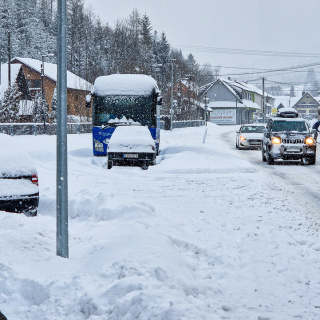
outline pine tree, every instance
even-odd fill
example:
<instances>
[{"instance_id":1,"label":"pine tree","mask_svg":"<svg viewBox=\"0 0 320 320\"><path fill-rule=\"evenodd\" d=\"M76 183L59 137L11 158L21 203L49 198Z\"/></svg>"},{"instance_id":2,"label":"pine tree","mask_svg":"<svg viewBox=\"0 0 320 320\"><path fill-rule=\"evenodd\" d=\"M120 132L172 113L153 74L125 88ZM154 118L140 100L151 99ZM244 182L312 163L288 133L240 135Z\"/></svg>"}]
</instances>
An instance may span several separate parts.
<instances>
[{"instance_id":1,"label":"pine tree","mask_svg":"<svg viewBox=\"0 0 320 320\"><path fill-rule=\"evenodd\" d=\"M15 83L14 85L10 87L5 91L1 105L1 113L0 111L1 122L5 122L10 123L18 122L19 118L20 103L21 97L21 93L17 85Z\"/></svg>"},{"instance_id":2,"label":"pine tree","mask_svg":"<svg viewBox=\"0 0 320 320\"><path fill-rule=\"evenodd\" d=\"M42 94L40 93L38 94L37 94L34 100L33 117L33 122L37 123L41 123L44 122L44 118L47 119L48 117L48 110L47 105L45 99L42 98Z\"/></svg>"},{"instance_id":3,"label":"pine tree","mask_svg":"<svg viewBox=\"0 0 320 320\"><path fill-rule=\"evenodd\" d=\"M296 96L295 87L292 85L290 88L290 97L295 97Z\"/></svg>"},{"instance_id":4,"label":"pine tree","mask_svg":"<svg viewBox=\"0 0 320 320\"><path fill-rule=\"evenodd\" d=\"M318 96L319 94L320 87L314 69L310 68L312 69L309 69L307 74L306 77L304 89L305 92L309 92L312 96Z\"/></svg>"}]
</instances>

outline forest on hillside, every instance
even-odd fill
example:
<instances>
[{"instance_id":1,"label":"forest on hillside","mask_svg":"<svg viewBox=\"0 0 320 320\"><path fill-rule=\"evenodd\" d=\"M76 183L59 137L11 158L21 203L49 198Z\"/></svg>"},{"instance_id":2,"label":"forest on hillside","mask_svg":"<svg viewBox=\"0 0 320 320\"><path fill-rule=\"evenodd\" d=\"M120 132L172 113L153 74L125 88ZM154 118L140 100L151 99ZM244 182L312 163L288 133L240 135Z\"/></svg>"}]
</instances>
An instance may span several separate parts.
<instances>
[{"instance_id":1,"label":"forest on hillside","mask_svg":"<svg viewBox=\"0 0 320 320\"><path fill-rule=\"evenodd\" d=\"M116 73L142 73L151 75L157 80L165 101L170 101L170 90L173 74L174 82L180 79L190 79L198 86L204 85L213 80L219 70L212 70L211 65L200 66L191 53L185 58L180 49L171 46L164 32L160 33L153 29L151 21L146 14L142 15L135 9L128 17L118 20L114 26L102 22L89 8L85 7L84 0L67 0L68 25L67 32L67 43L68 47L67 60L68 70L93 83L96 77ZM51 53L57 54L57 16L55 0L0 0L0 19L1 63L8 62L8 36L10 32L11 57L27 57L41 60L41 55ZM46 57L46 61L56 63L56 57Z\"/></svg>"}]
</instances>

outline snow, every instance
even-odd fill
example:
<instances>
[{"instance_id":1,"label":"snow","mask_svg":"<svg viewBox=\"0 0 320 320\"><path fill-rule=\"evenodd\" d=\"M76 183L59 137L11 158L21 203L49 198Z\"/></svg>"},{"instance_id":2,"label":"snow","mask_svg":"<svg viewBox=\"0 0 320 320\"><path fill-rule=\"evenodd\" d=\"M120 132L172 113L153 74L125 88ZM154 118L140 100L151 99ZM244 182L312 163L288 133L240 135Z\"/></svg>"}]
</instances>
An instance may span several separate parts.
<instances>
[{"instance_id":1,"label":"snow","mask_svg":"<svg viewBox=\"0 0 320 320\"><path fill-rule=\"evenodd\" d=\"M140 152L154 152L151 147L155 148L155 144L153 139L148 128L144 126L137 126L133 125L131 126L118 126L115 130L110 139L108 146L108 152Z\"/></svg>"},{"instance_id":2,"label":"snow","mask_svg":"<svg viewBox=\"0 0 320 320\"><path fill-rule=\"evenodd\" d=\"M15 176L27 174L31 174L36 172L35 166L31 157L24 151L23 146L12 137L5 134L0 133L0 144L1 148L0 159L0 173L11 176Z\"/></svg>"},{"instance_id":3,"label":"snow","mask_svg":"<svg viewBox=\"0 0 320 320\"><path fill-rule=\"evenodd\" d=\"M99 77L95 80L94 87L92 93L96 95L130 95L134 96L136 95L147 96L151 94L153 89L154 90L158 91L157 82L151 77L146 75L140 74L112 74L114 75L104 76Z\"/></svg>"},{"instance_id":4,"label":"snow","mask_svg":"<svg viewBox=\"0 0 320 320\"><path fill-rule=\"evenodd\" d=\"M249 100L243 99L242 101L238 100L237 102L235 101L210 101L209 104L208 104L211 109L224 108L251 108L256 110L260 110L261 108L255 103Z\"/></svg>"},{"instance_id":5,"label":"snow","mask_svg":"<svg viewBox=\"0 0 320 320\"><path fill-rule=\"evenodd\" d=\"M38 168L40 189L40 205L37 218L28 218L23 215L0 212L0 310L11 320L84 320L155 319L171 320L192 319L230 319L234 320L263 319L281 320L304 319L320 319L319 262L318 209L281 176L295 178L298 172L306 176L314 193L319 193L318 180L318 163L315 167L291 166L268 166L262 162L260 151L239 151L235 149L235 136L239 126L219 126L209 123L206 144L202 143L205 127L179 129L161 132L161 154L157 158L158 164L146 171L133 167L117 167L107 170L105 157L92 157L92 135L68 135L69 201L69 231L70 259L56 257L55 179L56 163L56 138L52 136L16 136L11 139L26 145Z\"/></svg>"},{"instance_id":6,"label":"snow","mask_svg":"<svg viewBox=\"0 0 320 320\"><path fill-rule=\"evenodd\" d=\"M68 88L73 89L88 91L90 91L92 87L92 85L88 82L73 73L69 71L67 71L67 84ZM12 61L16 60L21 63L25 64L26 66L30 67L36 71L41 74L41 66L42 62L40 60L28 58L15 57ZM45 76L51 79L56 82L57 82L57 65L55 64L44 61L44 72ZM11 64L12 66L15 64Z\"/></svg>"}]
</instances>

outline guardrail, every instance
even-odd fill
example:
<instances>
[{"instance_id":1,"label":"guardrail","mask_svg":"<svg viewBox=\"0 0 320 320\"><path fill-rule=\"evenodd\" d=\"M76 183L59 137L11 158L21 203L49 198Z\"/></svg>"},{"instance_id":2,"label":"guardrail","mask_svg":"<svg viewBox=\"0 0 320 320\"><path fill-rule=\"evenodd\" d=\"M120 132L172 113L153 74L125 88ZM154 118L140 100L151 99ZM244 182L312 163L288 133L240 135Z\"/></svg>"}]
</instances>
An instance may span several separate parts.
<instances>
[{"instance_id":1,"label":"guardrail","mask_svg":"<svg viewBox=\"0 0 320 320\"><path fill-rule=\"evenodd\" d=\"M204 126L205 124L205 120L190 120L186 121L173 121L172 126L173 129L180 128L191 127L195 127Z\"/></svg>"},{"instance_id":2,"label":"guardrail","mask_svg":"<svg viewBox=\"0 0 320 320\"><path fill-rule=\"evenodd\" d=\"M57 124L46 123L45 127L43 123L4 123L0 125L0 133L4 133L10 135L41 135L45 134L50 135L56 135L56 130ZM67 123L67 130L68 134L92 133L92 123Z\"/></svg>"},{"instance_id":3,"label":"guardrail","mask_svg":"<svg viewBox=\"0 0 320 320\"><path fill-rule=\"evenodd\" d=\"M56 124L48 123L47 122L45 126L43 123L0 123L0 133L4 133L10 135L41 135L45 134L50 135L56 135ZM92 123L67 123L67 130L68 134L92 133ZM205 120L189 120L187 121L173 121L172 126L173 129L189 127L196 127L205 125ZM170 124L162 120L160 124L162 129L166 130L170 130Z\"/></svg>"}]
</instances>

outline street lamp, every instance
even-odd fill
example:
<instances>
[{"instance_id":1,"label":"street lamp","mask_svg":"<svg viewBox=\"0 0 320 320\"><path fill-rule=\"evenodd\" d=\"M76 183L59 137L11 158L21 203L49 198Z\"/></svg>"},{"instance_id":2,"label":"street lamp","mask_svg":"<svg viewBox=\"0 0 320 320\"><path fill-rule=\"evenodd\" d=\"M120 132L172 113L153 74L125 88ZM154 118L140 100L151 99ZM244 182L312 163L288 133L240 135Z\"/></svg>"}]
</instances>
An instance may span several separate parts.
<instances>
[{"instance_id":1,"label":"street lamp","mask_svg":"<svg viewBox=\"0 0 320 320\"><path fill-rule=\"evenodd\" d=\"M172 131L173 114L173 80L174 82L173 75L173 68L174 64L173 62L177 59L171 59L171 98L170 115L170 130Z\"/></svg>"},{"instance_id":2,"label":"street lamp","mask_svg":"<svg viewBox=\"0 0 320 320\"><path fill-rule=\"evenodd\" d=\"M44 98L45 100L44 91L44 58L47 57L51 57L55 55L53 54L46 54L42 55L41 73L41 92L42 96L41 103L42 112L44 125L44 133L46 133L46 116L44 110Z\"/></svg>"},{"instance_id":3,"label":"street lamp","mask_svg":"<svg viewBox=\"0 0 320 320\"><path fill-rule=\"evenodd\" d=\"M205 114L205 123L207 127L208 113L208 108L209 98L207 98L206 92L205 94L204 100Z\"/></svg>"}]
</instances>

